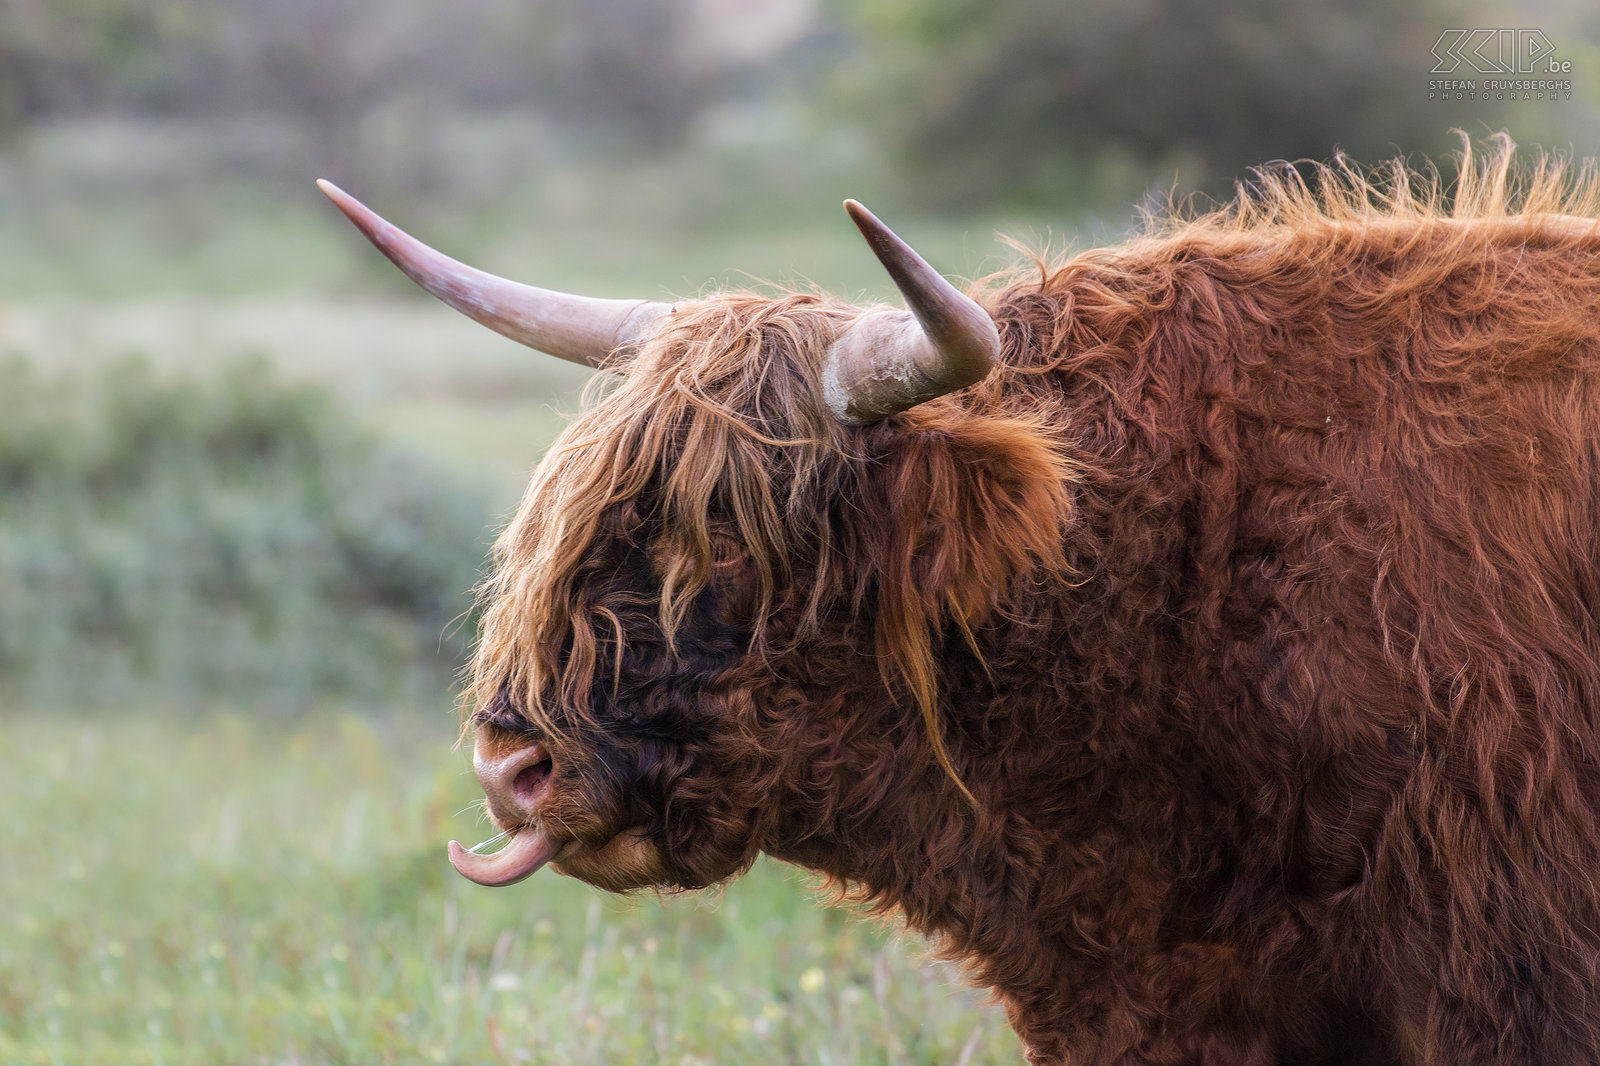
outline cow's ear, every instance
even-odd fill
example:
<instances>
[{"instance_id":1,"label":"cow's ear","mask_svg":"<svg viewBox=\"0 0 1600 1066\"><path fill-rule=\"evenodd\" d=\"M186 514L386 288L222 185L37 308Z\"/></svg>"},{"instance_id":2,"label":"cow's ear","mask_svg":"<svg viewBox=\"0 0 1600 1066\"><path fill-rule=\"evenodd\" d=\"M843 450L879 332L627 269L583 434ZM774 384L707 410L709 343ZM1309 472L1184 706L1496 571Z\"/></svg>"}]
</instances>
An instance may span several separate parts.
<instances>
[{"instance_id":1,"label":"cow's ear","mask_svg":"<svg viewBox=\"0 0 1600 1066\"><path fill-rule=\"evenodd\" d=\"M932 698L931 650L934 632L951 622L969 632L992 613L1019 576L1041 570L1060 575L1066 571L1062 546L1063 529L1069 513L1072 466L1058 437L1043 422L1021 417L981 415L951 409L953 405L935 404L909 411L877 429L879 452L862 492L875 571L878 654L892 663L921 703Z\"/></svg>"}]
</instances>

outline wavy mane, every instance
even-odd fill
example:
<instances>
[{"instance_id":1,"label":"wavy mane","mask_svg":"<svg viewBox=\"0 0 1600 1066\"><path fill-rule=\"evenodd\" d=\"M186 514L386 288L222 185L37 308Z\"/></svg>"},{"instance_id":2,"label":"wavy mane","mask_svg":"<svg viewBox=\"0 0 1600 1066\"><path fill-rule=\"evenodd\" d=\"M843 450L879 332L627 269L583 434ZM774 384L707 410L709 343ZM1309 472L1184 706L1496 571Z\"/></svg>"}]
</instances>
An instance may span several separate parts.
<instances>
[{"instance_id":1,"label":"wavy mane","mask_svg":"<svg viewBox=\"0 0 1600 1066\"><path fill-rule=\"evenodd\" d=\"M1510 232L1577 244L1600 233L1600 163L1541 153L1519 164L1514 141L1500 132L1479 151L1465 134L1450 178L1429 162L1417 169L1402 157L1368 168L1338 154L1332 162L1280 162L1253 169L1250 181L1238 182L1232 200L1197 211L1201 201L1169 199L1163 210L1144 212L1141 231L1121 245L1050 257L1002 237L1029 262L986 279L988 287L1004 289L989 302L998 307L1033 292L1064 292L1089 273L1101 274L1103 281L1148 274L1176 261L1202 256L1245 256L1262 263L1283 262L1338 273L1354 259L1414 254L1426 243L1428 260L1410 268L1413 275L1424 279L1490 238Z\"/></svg>"},{"instance_id":2,"label":"wavy mane","mask_svg":"<svg viewBox=\"0 0 1600 1066\"><path fill-rule=\"evenodd\" d=\"M1369 172L1349 162L1261 168L1228 204L1197 215L1172 205L1127 243L1017 268L982 282L977 293L1002 326L1003 363L986 382L863 429L842 428L829 417L817 381L826 345L860 310L813 293L726 293L679 304L665 327L646 344L619 352L586 393L583 412L552 446L494 551L494 573L481 589L485 620L462 705L470 710L513 692L518 710L555 741L568 721L590 722L589 693L605 644L625 641L620 619L592 599L592 545L600 538L628 538L642 518L651 521L661 583L659 621L670 642L711 575L719 535L737 538L755 578L754 650L763 654L817 632L829 605L843 603L873 619L879 668L887 689L913 697L941 763L948 767L936 717L936 648L946 622L968 631L1002 603L1010 580L1035 571L1070 577L1062 538L1077 477L1070 427L1061 425L1061 376L1093 377L1097 354L1137 350L1169 313L1227 317L1216 290L1193 286L1183 267L1205 260L1227 261L1243 280L1270 288L1276 278L1328 278L1359 262L1407 262L1403 272L1381 271L1372 300L1422 294L1488 239L1583 242L1600 229L1600 178L1593 167L1544 156L1519 171L1511 140L1501 135L1480 155L1465 141L1454 181L1398 160ZM859 509L869 485L903 504L871 515ZM767 631L779 605L786 609L783 634Z\"/></svg>"}]
</instances>

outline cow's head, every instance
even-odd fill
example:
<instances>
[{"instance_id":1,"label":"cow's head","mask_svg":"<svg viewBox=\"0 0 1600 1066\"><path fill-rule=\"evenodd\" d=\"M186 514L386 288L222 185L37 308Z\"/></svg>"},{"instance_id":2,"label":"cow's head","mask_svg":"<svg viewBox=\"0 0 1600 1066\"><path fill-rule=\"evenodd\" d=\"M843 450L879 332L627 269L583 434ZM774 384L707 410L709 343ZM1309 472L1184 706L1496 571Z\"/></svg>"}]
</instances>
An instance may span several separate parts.
<instances>
[{"instance_id":1,"label":"cow's head","mask_svg":"<svg viewBox=\"0 0 1600 1066\"><path fill-rule=\"evenodd\" d=\"M910 311L857 308L808 293L769 298L737 293L677 304L587 299L513 283L464 266L418 243L326 183L323 189L381 250L423 287L479 321L543 351L611 371L539 467L514 520L498 541L466 706L476 730L474 761L494 824L513 835L502 851L483 857L450 843L456 869L481 884L511 884L546 864L605 888L697 887L733 876L797 823L828 816L816 737L892 727L902 704L922 713L923 764L895 768L908 782L951 770L935 711L945 631L984 625L1014 579L1040 565L1059 566L1066 472L1059 441L1038 420L989 404L937 399L987 377L1002 348L994 321L857 203L845 205L906 299Z\"/></svg>"}]
</instances>

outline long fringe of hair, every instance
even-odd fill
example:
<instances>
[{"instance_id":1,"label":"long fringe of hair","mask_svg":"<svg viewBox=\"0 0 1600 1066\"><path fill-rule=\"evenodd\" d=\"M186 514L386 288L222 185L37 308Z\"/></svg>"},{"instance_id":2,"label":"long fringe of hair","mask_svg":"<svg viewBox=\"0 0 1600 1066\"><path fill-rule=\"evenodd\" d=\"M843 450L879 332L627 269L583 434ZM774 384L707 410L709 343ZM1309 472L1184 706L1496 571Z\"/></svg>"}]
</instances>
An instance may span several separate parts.
<instances>
[{"instance_id":1,"label":"long fringe of hair","mask_svg":"<svg viewBox=\"0 0 1600 1066\"><path fill-rule=\"evenodd\" d=\"M731 536L754 582L753 649L770 653L767 628L780 593L795 612L785 620L786 642L817 632L829 604L843 599L858 610L870 598L876 603L877 653L886 687L910 693L926 724L939 763L952 773L935 718L934 632L946 617L967 626L1010 575L1037 560L1058 563L1066 465L1036 417L1000 416L975 425L952 400L903 417L901 426L963 441L968 451L1003 445L1006 435L1022 442L1021 453L999 451L1020 468L1004 478L1027 496L1020 522L989 560L967 550L955 565L946 537L923 528L951 524L951 509L988 511L989 522L1010 521L993 510L1001 501L967 491L952 467L943 478L929 465L927 484L896 483L887 428L859 433L837 425L820 400L819 369L825 347L859 311L805 292L774 299L739 293L679 305L661 332L637 350L619 353L611 379L597 377L585 399L585 411L556 442L534 477L515 518L495 546L493 574L481 590L485 618L464 702L477 706L510 689L528 721L559 745L569 723L590 721L590 690L609 643L616 664L626 637L620 620L594 597L594 545L599 539L646 540L660 580L658 622L670 645ZM865 529L852 504L864 480L878 475L906 505L906 520L893 529ZM854 564L870 550L882 563L872 575ZM961 581L938 571L963 567Z\"/></svg>"}]
</instances>

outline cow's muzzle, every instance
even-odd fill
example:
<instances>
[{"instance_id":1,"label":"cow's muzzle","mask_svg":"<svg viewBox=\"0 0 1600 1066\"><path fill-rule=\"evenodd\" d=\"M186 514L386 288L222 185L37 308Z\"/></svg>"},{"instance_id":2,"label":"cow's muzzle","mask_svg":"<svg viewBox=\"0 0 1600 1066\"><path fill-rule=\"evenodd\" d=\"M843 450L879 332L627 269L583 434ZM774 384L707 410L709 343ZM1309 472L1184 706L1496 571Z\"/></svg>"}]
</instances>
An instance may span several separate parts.
<instances>
[{"instance_id":1,"label":"cow's muzzle","mask_svg":"<svg viewBox=\"0 0 1600 1066\"><path fill-rule=\"evenodd\" d=\"M474 750L474 770L483 788L491 821L512 834L509 842L498 852L483 856L451 840L448 849L450 861L460 874L477 883L492 886L509 885L529 876L555 856L567 842L553 838L539 822L537 807L549 790L555 767L550 751L540 742L507 744L480 731Z\"/></svg>"}]
</instances>

